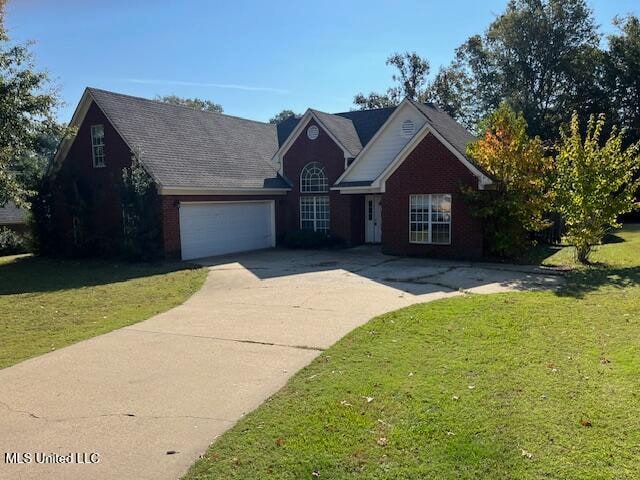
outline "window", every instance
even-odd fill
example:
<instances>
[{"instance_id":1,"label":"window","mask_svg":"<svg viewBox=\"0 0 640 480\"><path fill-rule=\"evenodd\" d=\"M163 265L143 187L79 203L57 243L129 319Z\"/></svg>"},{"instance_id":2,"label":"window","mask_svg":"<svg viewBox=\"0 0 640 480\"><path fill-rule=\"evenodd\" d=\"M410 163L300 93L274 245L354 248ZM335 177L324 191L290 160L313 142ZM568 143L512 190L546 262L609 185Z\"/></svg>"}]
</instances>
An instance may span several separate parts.
<instances>
[{"instance_id":1,"label":"window","mask_svg":"<svg viewBox=\"0 0 640 480\"><path fill-rule=\"evenodd\" d=\"M301 173L300 182L300 191L303 193L323 193L328 192L328 182L323 165L318 162L311 162L304 167Z\"/></svg>"},{"instance_id":2,"label":"window","mask_svg":"<svg viewBox=\"0 0 640 480\"><path fill-rule=\"evenodd\" d=\"M430 244L451 244L451 195L447 194L426 194L424 195L410 195L409 220L409 239L410 243Z\"/></svg>"},{"instance_id":3,"label":"window","mask_svg":"<svg viewBox=\"0 0 640 480\"><path fill-rule=\"evenodd\" d=\"M92 150L93 160L93 164L94 168L98 168L105 167L104 140L104 129L103 125L92 125L91 128Z\"/></svg>"},{"instance_id":4,"label":"window","mask_svg":"<svg viewBox=\"0 0 640 480\"><path fill-rule=\"evenodd\" d=\"M300 225L302 230L312 230L318 232L327 232L329 229L329 196L304 196L300 198Z\"/></svg>"}]
</instances>

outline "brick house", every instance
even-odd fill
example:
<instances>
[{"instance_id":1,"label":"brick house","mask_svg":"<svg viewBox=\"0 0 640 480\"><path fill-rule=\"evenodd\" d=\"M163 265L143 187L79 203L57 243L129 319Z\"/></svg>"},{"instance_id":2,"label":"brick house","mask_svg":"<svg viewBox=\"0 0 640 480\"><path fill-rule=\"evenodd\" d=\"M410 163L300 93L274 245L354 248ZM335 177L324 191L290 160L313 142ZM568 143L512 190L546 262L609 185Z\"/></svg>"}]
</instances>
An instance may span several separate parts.
<instances>
[{"instance_id":1,"label":"brick house","mask_svg":"<svg viewBox=\"0 0 640 480\"><path fill-rule=\"evenodd\" d=\"M121 198L122 169L130 165L134 152L155 184L156 203L153 208L160 234L161 248L166 256L189 259L275 246L287 232L303 229L325 232L349 244L380 243L385 253L404 255L427 255L473 258L482 255L481 225L470 215L458 192L462 184L481 190L491 185L491 179L466 156L466 145L475 138L447 114L433 106L406 99L397 107L331 114L310 109L300 118L293 117L275 125L89 88L84 93L70 124L78 128L75 136L62 143L55 158L50 177L53 195L51 213L63 244L70 247L89 231L114 246L125 235ZM82 189L93 214L80 225L70 205Z\"/></svg>"}]
</instances>

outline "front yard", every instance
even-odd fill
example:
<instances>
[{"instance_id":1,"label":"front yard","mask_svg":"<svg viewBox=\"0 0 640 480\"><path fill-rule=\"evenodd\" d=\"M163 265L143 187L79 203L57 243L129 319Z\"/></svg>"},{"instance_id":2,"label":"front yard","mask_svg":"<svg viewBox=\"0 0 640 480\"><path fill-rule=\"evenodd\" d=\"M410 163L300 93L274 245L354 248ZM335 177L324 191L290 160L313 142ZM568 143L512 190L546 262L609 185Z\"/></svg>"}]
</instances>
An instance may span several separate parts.
<instances>
[{"instance_id":1,"label":"front yard","mask_svg":"<svg viewBox=\"0 0 640 480\"><path fill-rule=\"evenodd\" d=\"M182 264L138 264L118 263L94 260L65 261L23 256L0 257L0 369L33 356L140 321L180 304L201 287L206 275L206 269L191 268Z\"/></svg>"},{"instance_id":2,"label":"front yard","mask_svg":"<svg viewBox=\"0 0 640 480\"><path fill-rule=\"evenodd\" d=\"M219 439L185 477L190 480L227 478L330 479L371 479L392 478L415 479L538 479L601 479L636 478L640 468L640 230L638 225L617 233L617 240L600 248L593 258L603 264L570 273L566 287L558 293L539 292L460 297L412 307L378 317L350 334L297 374L287 386ZM547 259L545 263L571 264L570 250L566 249Z\"/></svg>"}]
</instances>

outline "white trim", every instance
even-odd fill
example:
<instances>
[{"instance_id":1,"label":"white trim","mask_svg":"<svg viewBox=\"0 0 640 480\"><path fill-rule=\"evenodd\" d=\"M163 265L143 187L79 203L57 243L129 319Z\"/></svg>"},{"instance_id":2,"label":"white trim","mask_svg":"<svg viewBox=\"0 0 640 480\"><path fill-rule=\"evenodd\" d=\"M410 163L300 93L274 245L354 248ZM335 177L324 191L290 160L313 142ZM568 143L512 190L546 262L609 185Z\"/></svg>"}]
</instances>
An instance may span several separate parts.
<instances>
[{"instance_id":1,"label":"white trim","mask_svg":"<svg viewBox=\"0 0 640 480\"><path fill-rule=\"evenodd\" d=\"M380 188L382 192L386 191L386 181L404 161L406 158L415 148L430 132L430 128L428 123L425 123L414 136L400 151L392 161L378 176L372 183L372 185Z\"/></svg>"},{"instance_id":2,"label":"white trim","mask_svg":"<svg viewBox=\"0 0 640 480\"><path fill-rule=\"evenodd\" d=\"M355 194L370 193L372 194L381 193L381 189L378 187L365 186L367 187L333 187L329 190L338 191L342 194Z\"/></svg>"},{"instance_id":3,"label":"white trim","mask_svg":"<svg viewBox=\"0 0 640 480\"><path fill-rule=\"evenodd\" d=\"M481 191L488 185L493 183L490 179L479 170L463 155L459 152L447 141L427 122L403 148L394 159L373 182L371 185L380 187L381 191L386 191L386 181L406 159L413 150L428 134L432 134L439 141L468 169L478 178L478 187Z\"/></svg>"},{"instance_id":4,"label":"white trim","mask_svg":"<svg viewBox=\"0 0 640 480\"><path fill-rule=\"evenodd\" d=\"M279 173L283 175L283 157L300 135L306 128L309 122L313 119L323 130L341 149L345 157L345 163L347 158L352 158L353 154L340 142L320 120L311 108L307 110L291 133L272 158L273 162L278 164L279 168Z\"/></svg>"},{"instance_id":5,"label":"white trim","mask_svg":"<svg viewBox=\"0 0 640 480\"><path fill-rule=\"evenodd\" d=\"M339 178L334 182L337 184L341 182L361 159L371 147L389 126L398 115L404 104L408 104L422 116L426 118L426 116L414 105L407 99L404 99L396 108L392 113L359 153L348 167Z\"/></svg>"},{"instance_id":6,"label":"white trim","mask_svg":"<svg viewBox=\"0 0 640 480\"><path fill-rule=\"evenodd\" d=\"M231 188L192 188L182 187L158 186L158 195L284 195L291 189L253 189Z\"/></svg>"},{"instance_id":7,"label":"white trim","mask_svg":"<svg viewBox=\"0 0 640 480\"><path fill-rule=\"evenodd\" d=\"M431 133L457 157L474 175L478 177L478 188L482 190L486 186L494 183L474 165L462 154L456 149L438 132L432 127L430 127Z\"/></svg>"},{"instance_id":8,"label":"white trim","mask_svg":"<svg viewBox=\"0 0 640 480\"><path fill-rule=\"evenodd\" d=\"M398 167L406 158L406 157L426 135L426 133L431 133L473 174L478 178L478 188L482 190L494 182L484 174L463 155L456 149L431 125L427 116L411 101L406 97L396 108L350 165L336 181L335 184L338 184L346 178L353 169L356 164L361 161L364 156L369 149L390 125L401 109L404 104L408 104L412 106L415 111L419 112L421 116L425 118L425 124L421 127L401 150L394 159L372 183L372 187L379 187L380 191L384 192L386 180Z\"/></svg>"}]
</instances>

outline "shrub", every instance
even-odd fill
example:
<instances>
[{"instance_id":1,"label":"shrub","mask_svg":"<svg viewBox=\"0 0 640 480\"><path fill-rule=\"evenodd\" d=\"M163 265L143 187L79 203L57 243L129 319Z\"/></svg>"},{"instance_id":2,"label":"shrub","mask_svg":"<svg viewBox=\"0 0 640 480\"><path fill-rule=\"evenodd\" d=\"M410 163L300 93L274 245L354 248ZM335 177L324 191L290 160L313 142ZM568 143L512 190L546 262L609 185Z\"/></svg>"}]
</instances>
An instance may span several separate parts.
<instances>
[{"instance_id":1,"label":"shrub","mask_svg":"<svg viewBox=\"0 0 640 480\"><path fill-rule=\"evenodd\" d=\"M483 221L485 244L490 254L505 257L517 257L530 246L531 233L541 231L550 225L546 214L550 211L552 203L551 176L554 167L551 158L546 156L541 140L537 137L532 138L527 133L527 123L522 114L515 112L504 102L500 107L485 120L482 125L484 132L479 140L469 145L468 153L496 182L495 189L491 191L479 191L466 187L461 188L464 198L470 204L471 212Z\"/></svg>"},{"instance_id":2,"label":"shrub","mask_svg":"<svg viewBox=\"0 0 640 480\"><path fill-rule=\"evenodd\" d=\"M27 253L29 250L29 243L27 235L18 233L6 227L0 227L0 255L11 255L23 253Z\"/></svg>"},{"instance_id":3,"label":"shrub","mask_svg":"<svg viewBox=\"0 0 640 480\"><path fill-rule=\"evenodd\" d=\"M298 249L305 249L328 248L342 246L343 241L326 233L309 230L294 230L286 233L283 240L284 245L289 248Z\"/></svg>"}]
</instances>

